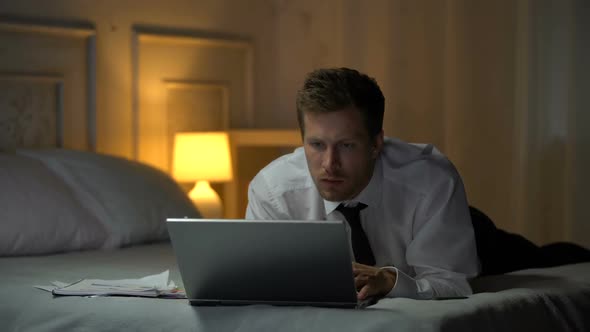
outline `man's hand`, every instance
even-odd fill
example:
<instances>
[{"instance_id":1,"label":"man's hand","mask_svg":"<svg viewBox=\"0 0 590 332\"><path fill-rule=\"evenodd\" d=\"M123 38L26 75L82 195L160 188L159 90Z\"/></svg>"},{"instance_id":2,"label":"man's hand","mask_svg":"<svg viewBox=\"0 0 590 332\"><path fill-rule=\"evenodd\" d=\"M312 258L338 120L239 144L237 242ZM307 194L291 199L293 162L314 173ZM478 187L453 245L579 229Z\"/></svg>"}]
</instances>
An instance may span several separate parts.
<instances>
[{"instance_id":1,"label":"man's hand","mask_svg":"<svg viewBox=\"0 0 590 332\"><path fill-rule=\"evenodd\" d=\"M353 262L353 274L355 278L355 285L358 292L357 297L361 301L373 296L382 297L389 293L396 283L397 275L394 271L377 267L369 266Z\"/></svg>"}]
</instances>

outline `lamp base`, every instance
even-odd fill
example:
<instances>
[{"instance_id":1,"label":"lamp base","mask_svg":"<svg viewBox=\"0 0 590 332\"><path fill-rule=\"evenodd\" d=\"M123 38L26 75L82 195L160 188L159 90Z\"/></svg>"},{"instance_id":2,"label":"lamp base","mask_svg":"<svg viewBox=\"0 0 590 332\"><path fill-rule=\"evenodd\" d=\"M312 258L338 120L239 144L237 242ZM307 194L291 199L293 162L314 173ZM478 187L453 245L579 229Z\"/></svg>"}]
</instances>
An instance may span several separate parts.
<instances>
[{"instance_id":1,"label":"lamp base","mask_svg":"<svg viewBox=\"0 0 590 332\"><path fill-rule=\"evenodd\" d=\"M201 214L203 218L212 219L216 219L223 218L223 208L221 200L218 194L211 187L208 181L198 181L188 195L195 205Z\"/></svg>"}]
</instances>

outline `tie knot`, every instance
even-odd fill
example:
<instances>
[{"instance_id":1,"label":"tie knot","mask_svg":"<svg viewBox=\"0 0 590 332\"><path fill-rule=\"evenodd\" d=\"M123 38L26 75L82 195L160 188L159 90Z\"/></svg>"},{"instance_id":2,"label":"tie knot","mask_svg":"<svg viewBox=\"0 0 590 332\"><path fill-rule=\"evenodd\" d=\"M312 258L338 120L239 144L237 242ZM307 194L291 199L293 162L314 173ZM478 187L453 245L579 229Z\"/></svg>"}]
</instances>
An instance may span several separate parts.
<instances>
[{"instance_id":1,"label":"tie knot","mask_svg":"<svg viewBox=\"0 0 590 332\"><path fill-rule=\"evenodd\" d=\"M337 210L344 214L347 213L357 213L366 208L368 206L365 204L361 203L357 203L356 206L352 207L348 207L341 203L336 209Z\"/></svg>"},{"instance_id":2,"label":"tie knot","mask_svg":"<svg viewBox=\"0 0 590 332\"><path fill-rule=\"evenodd\" d=\"M360 223L360 211L367 207L367 205L362 203L358 203L357 205L353 207L348 207L341 204L335 209L342 213L349 223Z\"/></svg>"}]
</instances>

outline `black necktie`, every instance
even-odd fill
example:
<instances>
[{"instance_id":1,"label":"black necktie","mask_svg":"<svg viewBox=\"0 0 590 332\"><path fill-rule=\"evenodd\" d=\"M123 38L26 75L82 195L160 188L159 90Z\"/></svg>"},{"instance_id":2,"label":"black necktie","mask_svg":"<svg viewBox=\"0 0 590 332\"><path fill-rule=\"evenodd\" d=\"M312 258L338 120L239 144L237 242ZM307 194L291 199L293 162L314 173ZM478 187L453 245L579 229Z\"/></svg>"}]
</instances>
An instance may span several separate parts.
<instances>
[{"instance_id":1,"label":"black necktie","mask_svg":"<svg viewBox=\"0 0 590 332\"><path fill-rule=\"evenodd\" d=\"M362 227L360 220L360 211L368 206L359 202L356 207L345 207L344 205L340 204L337 208L345 217L351 229L351 239L353 251L355 256L355 260L359 263L367 265L374 266L376 262L366 235Z\"/></svg>"}]
</instances>

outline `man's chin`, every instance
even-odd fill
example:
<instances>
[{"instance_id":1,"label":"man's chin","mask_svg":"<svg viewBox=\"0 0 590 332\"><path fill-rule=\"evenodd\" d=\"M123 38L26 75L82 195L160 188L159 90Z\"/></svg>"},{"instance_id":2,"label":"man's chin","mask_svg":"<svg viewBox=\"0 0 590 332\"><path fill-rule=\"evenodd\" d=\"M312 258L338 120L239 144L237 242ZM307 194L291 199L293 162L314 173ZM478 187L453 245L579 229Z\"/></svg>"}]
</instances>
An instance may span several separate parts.
<instances>
[{"instance_id":1,"label":"man's chin","mask_svg":"<svg viewBox=\"0 0 590 332\"><path fill-rule=\"evenodd\" d=\"M345 193L330 191L320 190L319 192L323 199L333 202L339 202L347 200L351 198L350 195L345 194Z\"/></svg>"}]
</instances>

